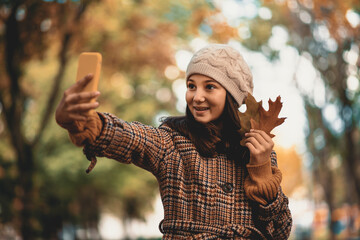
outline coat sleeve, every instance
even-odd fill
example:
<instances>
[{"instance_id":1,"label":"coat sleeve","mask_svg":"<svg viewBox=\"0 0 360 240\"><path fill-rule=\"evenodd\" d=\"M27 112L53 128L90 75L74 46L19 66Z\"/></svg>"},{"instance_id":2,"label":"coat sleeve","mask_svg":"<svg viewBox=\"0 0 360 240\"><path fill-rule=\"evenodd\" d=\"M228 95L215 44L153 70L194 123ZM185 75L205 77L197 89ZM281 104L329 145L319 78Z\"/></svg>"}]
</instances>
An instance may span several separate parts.
<instances>
[{"instance_id":1,"label":"coat sleeve","mask_svg":"<svg viewBox=\"0 0 360 240\"><path fill-rule=\"evenodd\" d=\"M270 236L269 239L288 239L291 231L292 223L292 218L291 213L289 207L289 202L288 198L284 194L280 186L278 186L277 189L278 190L276 196L273 200L266 203L267 204L262 204L258 202L253 202L254 206L253 207L256 213L254 214L257 218L258 226L263 226L263 231L267 232ZM277 168L277 160L276 153L272 151L271 158L271 164L272 168Z\"/></svg>"},{"instance_id":2,"label":"coat sleeve","mask_svg":"<svg viewBox=\"0 0 360 240\"><path fill-rule=\"evenodd\" d=\"M100 118L102 119L103 125L102 131L95 141L86 145L84 151L85 153L100 157L106 157L124 163L128 164L132 163L151 172L156 176L158 173L166 152L170 147L171 143L168 132L162 129L142 124L138 122L129 123L118 118L113 115L106 113L99 113Z\"/></svg>"}]
</instances>

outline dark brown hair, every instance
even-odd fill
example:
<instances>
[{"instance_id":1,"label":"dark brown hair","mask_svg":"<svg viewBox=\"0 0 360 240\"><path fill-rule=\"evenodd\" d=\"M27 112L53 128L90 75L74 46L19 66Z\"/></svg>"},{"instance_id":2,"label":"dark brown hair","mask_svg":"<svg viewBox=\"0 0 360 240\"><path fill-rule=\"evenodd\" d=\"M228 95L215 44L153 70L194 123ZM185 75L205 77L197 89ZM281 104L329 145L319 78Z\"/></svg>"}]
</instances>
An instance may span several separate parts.
<instances>
[{"instance_id":1,"label":"dark brown hair","mask_svg":"<svg viewBox=\"0 0 360 240\"><path fill-rule=\"evenodd\" d=\"M222 114L218 119L221 123L220 128L212 122L205 124L197 122L194 118L188 107L186 109L186 115L177 117L168 117L163 120L163 124L173 129L190 138L201 155L207 157L213 157L218 153L224 153L232 158L237 155L237 156L246 154L247 148L241 146L240 143L241 137L239 133L241 127L240 124L240 120L238 112L238 105L231 95L227 91L225 106Z\"/></svg>"}]
</instances>

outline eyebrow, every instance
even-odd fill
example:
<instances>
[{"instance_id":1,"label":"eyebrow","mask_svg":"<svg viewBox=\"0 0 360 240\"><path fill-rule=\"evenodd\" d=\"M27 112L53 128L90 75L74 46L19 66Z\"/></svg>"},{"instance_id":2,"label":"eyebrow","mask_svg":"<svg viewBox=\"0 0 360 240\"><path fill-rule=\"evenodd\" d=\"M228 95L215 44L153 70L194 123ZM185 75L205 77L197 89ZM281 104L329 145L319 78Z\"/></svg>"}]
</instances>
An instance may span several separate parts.
<instances>
[{"instance_id":1,"label":"eyebrow","mask_svg":"<svg viewBox=\"0 0 360 240\"><path fill-rule=\"evenodd\" d=\"M215 83L220 84L215 80L214 80L210 79L212 80L208 80L204 81L207 83Z\"/></svg>"},{"instance_id":2,"label":"eyebrow","mask_svg":"<svg viewBox=\"0 0 360 240\"><path fill-rule=\"evenodd\" d=\"M216 80L210 79L206 80L205 79L205 83L215 83L219 84ZM192 79L190 77L187 81L187 82L191 81L192 82L196 82Z\"/></svg>"}]
</instances>

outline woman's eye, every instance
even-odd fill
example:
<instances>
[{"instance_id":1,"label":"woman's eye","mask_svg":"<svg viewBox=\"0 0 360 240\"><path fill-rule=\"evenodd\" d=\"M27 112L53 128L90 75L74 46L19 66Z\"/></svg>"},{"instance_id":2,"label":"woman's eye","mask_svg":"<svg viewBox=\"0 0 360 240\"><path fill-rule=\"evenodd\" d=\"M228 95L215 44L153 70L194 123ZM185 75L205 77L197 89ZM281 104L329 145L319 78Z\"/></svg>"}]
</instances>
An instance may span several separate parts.
<instances>
[{"instance_id":1,"label":"woman's eye","mask_svg":"<svg viewBox=\"0 0 360 240\"><path fill-rule=\"evenodd\" d=\"M194 89L195 87L195 85L193 84L188 84L187 88L188 87L190 89Z\"/></svg>"},{"instance_id":2,"label":"woman's eye","mask_svg":"<svg viewBox=\"0 0 360 240\"><path fill-rule=\"evenodd\" d=\"M215 86L210 84L211 85L207 85L206 88L210 90L215 89Z\"/></svg>"}]
</instances>

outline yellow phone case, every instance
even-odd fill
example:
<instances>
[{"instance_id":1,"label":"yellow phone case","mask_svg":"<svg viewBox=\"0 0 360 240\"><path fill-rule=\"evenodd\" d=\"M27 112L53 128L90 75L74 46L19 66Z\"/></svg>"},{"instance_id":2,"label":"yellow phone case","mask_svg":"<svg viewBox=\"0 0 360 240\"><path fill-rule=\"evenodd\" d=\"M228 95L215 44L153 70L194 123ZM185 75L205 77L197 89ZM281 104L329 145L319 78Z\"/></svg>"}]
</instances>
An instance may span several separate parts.
<instances>
[{"instance_id":1,"label":"yellow phone case","mask_svg":"<svg viewBox=\"0 0 360 240\"><path fill-rule=\"evenodd\" d=\"M76 81L78 81L83 78L90 73L93 74L93 79L88 84L85 88L84 91L97 91L100 76L101 68L102 56L100 53L96 52L84 52L80 54L78 62L78 67Z\"/></svg>"}]
</instances>

